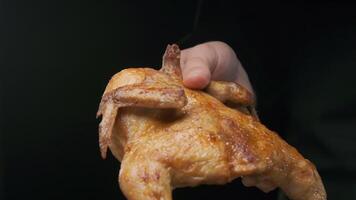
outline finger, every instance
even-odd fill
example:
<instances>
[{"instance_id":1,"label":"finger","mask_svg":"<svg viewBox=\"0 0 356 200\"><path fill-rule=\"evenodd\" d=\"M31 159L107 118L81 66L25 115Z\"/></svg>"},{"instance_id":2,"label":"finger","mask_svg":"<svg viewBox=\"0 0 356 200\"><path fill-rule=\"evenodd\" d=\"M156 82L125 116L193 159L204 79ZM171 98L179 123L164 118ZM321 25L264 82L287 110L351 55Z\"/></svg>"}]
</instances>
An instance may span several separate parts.
<instances>
[{"instance_id":1,"label":"finger","mask_svg":"<svg viewBox=\"0 0 356 200\"><path fill-rule=\"evenodd\" d=\"M199 58L190 58L185 62L185 66L182 71L183 75L183 84L188 87L194 89L201 89L205 87L209 84L211 77L211 73L208 66L209 64L203 60Z\"/></svg>"},{"instance_id":2,"label":"finger","mask_svg":"<svg viewBox=\"0 0 356 200\"><path fill-rule=\"evenodd\" d=\"M253 94L253 90L247 74L237 56L234 51L230 46L225 43L217 41L207 43L215 50L216 56L216 66L214 67L214 71L212 71L212 80L216 80L229 81L236 82L244 87Z\"/></svg>"},{"instance_id":3,"label":"finger","mask_svg":"<svg viewBox=\"0 0 356 200\"><path fill-rule=\"evenodd\" d=\"M211 77L212 71L214 71L216 58L216 54L213 49L205 44L201 44L194 47L187 49L183 50L181 54L181 65L183 77L183 84L190 88L197 89L201 89L205 87L209 84Z\"/></svg>"},{"instance_id":4,"label":"finger","mask_svg":"<svg viewBox=\"0 0 356 200\"><path fill-rule=\"evenodd\" d=\"M212 79L214 80L231 81L235 81L237 74L239 65L240 66L241 65L235 54L233 49L228 45L227 44L222 42L214 41L215 42L210 42L206 44L213 50L213 51L216 55L215 58L216 58L214 70L212 72Z\"/></svg>"},{"instance_id":5,"label":"finger","mask_svg":"<svg viewBox=\"0 0 356 200\"><path fill-rule=\"evenodd\" d=\"M188 49L183 50L181 56L181 65L183 77L183 84L187 87L195 89L201 89L205 87L209 84L210 80L215 80L230 81L238 83L244 87L253 94L254 92L246 72L242 66L234 51L230 46L225 43L216 41L200 44Z\"/></svg>"}]
</instances>

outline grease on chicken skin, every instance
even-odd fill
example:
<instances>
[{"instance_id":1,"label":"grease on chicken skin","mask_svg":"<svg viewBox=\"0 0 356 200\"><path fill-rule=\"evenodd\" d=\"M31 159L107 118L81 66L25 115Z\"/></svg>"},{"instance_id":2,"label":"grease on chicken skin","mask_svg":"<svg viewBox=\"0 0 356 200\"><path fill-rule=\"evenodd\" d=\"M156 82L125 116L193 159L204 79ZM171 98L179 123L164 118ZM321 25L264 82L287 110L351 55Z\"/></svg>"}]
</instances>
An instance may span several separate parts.
<instances>
[{"instance_id":1,"label":"grease on chicken skin","mask_svg":"<svg viewBox=\"0 0 356 200\"><path fill-rule=\"evenodd\" d=\"M104 158L108 147L121 164L119 179L121 189L129 200L172 199L171 190L177 187L195 186L201 184L223 184L240 177L245 186L256 186L266 193L279 186L292 200L326 200L326 194L320 177L314 165L299 154L297 150L289 145L275 133L260 123L253 107L254 103L253 95L239 85L231 82L211 82L205 91L192 90L183 86L179 63L180 51L177 45L169 45L163 57L162 69L158 71L148 68L132 68L121 71L111 79L103 95L98 114L103 116L99 131L99 140L102 154ZM229 107L227 102L233 102L233 106Z\"/></svg>"}]
</instances>

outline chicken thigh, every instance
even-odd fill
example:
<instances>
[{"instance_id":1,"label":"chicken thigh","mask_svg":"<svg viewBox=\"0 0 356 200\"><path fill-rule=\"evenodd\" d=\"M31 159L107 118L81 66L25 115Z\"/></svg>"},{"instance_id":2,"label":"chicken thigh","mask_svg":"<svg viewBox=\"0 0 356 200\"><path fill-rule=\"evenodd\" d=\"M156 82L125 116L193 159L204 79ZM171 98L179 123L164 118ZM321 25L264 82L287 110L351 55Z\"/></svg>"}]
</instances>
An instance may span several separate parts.
<instances>
[{"instance_id":1,"label":"chicken thigh","mask_svg":"<svg viewBox=\"0 0 356 200\"><path fill-rule=\"evenodd\" d=\"M102 97L97 115L103 117L99 127L99 140L101 155L105 159L108 147L121 164L119 179L120 188L129 200L172 200L172 189L179 187L195 186L201 184L224 184L241 177L244 186L256 186L266 193L278 187L282 189L291 200L326 200L326 194L320 177L314 165L300 154L296 149L289 145L274 132L265 127L259 120L254 108L254 96L241 86L233 82L212 81L204 91L192 90L183 86L180 68L180 51L178 45L168 45L164 55L162 67L159 71L149 68L129 68L121 71L113 76L108 84Z\"/></svg>"}]
</instances>

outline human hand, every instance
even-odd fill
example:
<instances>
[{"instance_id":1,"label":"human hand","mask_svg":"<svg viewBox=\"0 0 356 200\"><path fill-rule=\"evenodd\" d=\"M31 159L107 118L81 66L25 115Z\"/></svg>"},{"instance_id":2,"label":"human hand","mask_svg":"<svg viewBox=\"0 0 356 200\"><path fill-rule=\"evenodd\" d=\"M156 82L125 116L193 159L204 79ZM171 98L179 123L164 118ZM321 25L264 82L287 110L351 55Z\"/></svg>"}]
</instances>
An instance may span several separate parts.
<instances>
[{"instance_id":1,"label":"human hand","mask_svg":"<svg viewBox=\"0 0 356 200\"><path fill-rule=\"evenodd\" d=\"M200 44L196 46L186 49L182 50L181 55L181 65L183 77L183 84L187 87L193 89L202 89L208 85L211 80L215 80L228 81L235 82L241 85L254 94L252 87L247 74L237 57L234 51L230 46L225 43L217 41L212 41L214 42L209 42Z\"/></svg>"}]
</instances>

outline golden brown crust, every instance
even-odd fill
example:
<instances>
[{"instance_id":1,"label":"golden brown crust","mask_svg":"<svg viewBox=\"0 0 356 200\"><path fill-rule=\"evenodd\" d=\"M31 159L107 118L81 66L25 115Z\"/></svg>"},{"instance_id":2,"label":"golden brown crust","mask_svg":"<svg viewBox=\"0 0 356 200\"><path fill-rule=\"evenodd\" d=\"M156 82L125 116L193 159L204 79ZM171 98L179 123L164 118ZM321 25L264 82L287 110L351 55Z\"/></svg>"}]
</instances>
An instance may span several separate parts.
<instances>
[{"instance_id":1,"label":"golden brown crust","mask_svg":"<svg viewBox=\"0 0 356 200\"><path fill-rule=\"evenodd\" d=\"M207 86L206 91L208 93L216 98L222 102L231 101L231 102L245 106L255 105L255 99L253 95L246 89L240 85L236 83L232 82L220 81L211 81L209 85Z\"/></svg>"},{"instance_id":2,"label":"golden brown crust","mask_svg":"<svg viewBox=\"0 0 356 200\"><path fill-rule=\"evenodd\" d=\"M180 66L180 50L178 46L179 45L174 44L172 45L168 45L162 59L163 61L161 71L167 74L170 74L172 77L173 78L181 80L182 79L181 68L176 66Z\"/></svg>"},{"instance_id":3,"label":"golden brown crust","mask_svg":"<svg viewBox=\"0 0 356 200\"><path fill-rule=\"evenodd\" d=\"M314 165L299 154L297 150L289 145L275 133L269 130L250 112L245 112L240 109L234 109L222 104L227 101L231 101L243 107L254 106L254 99L249 92L237 84L223 82L214 82L207 88L207 92L192 90L184 87L174 67L179 68L179 62L165 62L166 69L159 71L147 68L129 69L120 72L111 79L104 93L98 113L104 115L100 127L100 146L103 156L108 146L115 157L122 161L122 166L119 179L121 188L127 198L131 200L156 199L171 200L171 188L193 186L201 184L223 184L241 176L245 186L256 186L267 193L279 186L292 200L326 200L326 195L322 182ZM178 52L175 46L169 46L166 52Z\"/></svg>"}]
</instances>

